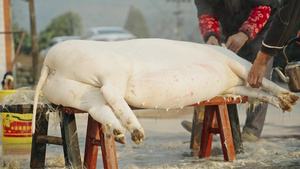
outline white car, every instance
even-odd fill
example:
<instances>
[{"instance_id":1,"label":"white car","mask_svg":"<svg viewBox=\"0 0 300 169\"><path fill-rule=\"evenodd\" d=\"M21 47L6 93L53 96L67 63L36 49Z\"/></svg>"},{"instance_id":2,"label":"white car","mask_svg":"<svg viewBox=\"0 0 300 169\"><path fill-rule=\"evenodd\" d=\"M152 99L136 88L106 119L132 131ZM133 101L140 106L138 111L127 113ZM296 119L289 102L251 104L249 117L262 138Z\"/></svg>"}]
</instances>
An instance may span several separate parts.
<instances>
[{"instance_id":1,"label":"white car","mask_svg":"<svg viewBox=\"0 0 300 169\"><path fill-rule=\"evenodd\" d=\"M53 38L52 38L49 43L47 47L41 50L39 54L41 57L45 58L45 57L50 49L56 44L60 42L62 42L68 40L77 39L81 39L77 36L58 36Z\"/></svg>"},{"instance_id":2,"label":"white car","mask_svg":"<svg viewBox=\"0 0 300 169\"><path fill-rule=\"evenodd\" d=\"M81 37L81 39L86 40L105 41L118 41L125 40L134 39L137 37L135 36L123 28L119 27L91 27L93 28L89 28L85 35Z\"/></svg>"}]
</instances>

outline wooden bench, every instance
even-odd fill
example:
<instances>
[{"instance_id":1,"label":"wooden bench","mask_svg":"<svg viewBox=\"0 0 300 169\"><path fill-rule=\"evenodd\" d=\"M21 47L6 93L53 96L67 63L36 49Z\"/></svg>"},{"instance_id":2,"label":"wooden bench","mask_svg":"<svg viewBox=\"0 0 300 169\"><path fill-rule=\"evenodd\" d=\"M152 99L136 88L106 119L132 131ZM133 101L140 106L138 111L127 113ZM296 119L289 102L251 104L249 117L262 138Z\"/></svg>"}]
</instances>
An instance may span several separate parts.
<instances>
[{"instance_id":1,"label":"wooden bench","mask_svg":"<svg viewBox=\"0 0 300 169\"><path fill-rule=\"evenodd\" d=\"M239 121L237 112L236 108L236 104L243 103L247 101L248 97L216 97L208 101L204 101L190 106L197 106L195 108L193 120L193 126L191 138L190 148L196 151L200 150L199 151L199 158L204 158L210 156L212 143L213 134L220 134L222 148L223 152L224 160L228 161L232 161L236 158L236 154L243 152L243 148L240 129ZM201 117L199 109L199 106L205 106L205 109L203 121L203 125L200 121ZM231 108L229 112L227 107ZM215 122L217 119L217 127Z\"/></svg>"},{"instance_id":2,"label":"wooden bench","mask_svg":"<svg viewBox=\"0 0 300 169\"><path fill-rule=\"evenodd\" d=\"M76 132L76 128L75 113L87 113L73 108L59 106L59 110L63 119L60 124L62 137L47 136L48 126L47 115L44 113L37 113L36 132L33 136L32 143L32 148L30 164L30 168L43 168L45 164L46 144L54 144L63 146L65 159L65 163L66 167L81 168L82 165L78 141L78 136ZM200 158L209 157L212 143L212 133L219 133L221 138L223 152L225 161L233 161L236 157L233 139L231 132L231 128L228 115L227 104L237 104L246 102L247 97L240 97L236 98L230 97L218 97L196 104L190 106L206 106L199 155ZM115 145L114 139L112 137L108 139L104 137L102 125L94 120L89 115L88 120L84 160L84 166L89 169L96 168L97 163L98 147L99 145L101 147L103 163L105 169L114 169L118 168ZM199 144L195 139L191 141L191 145L196 146L195 150L199 148ZM218 128L214 127L214 122L216 118L218 121ZM195 133L191 134L195 136ZM194 130L195 132L199 131Z\"/></svg>"}]
</instances>

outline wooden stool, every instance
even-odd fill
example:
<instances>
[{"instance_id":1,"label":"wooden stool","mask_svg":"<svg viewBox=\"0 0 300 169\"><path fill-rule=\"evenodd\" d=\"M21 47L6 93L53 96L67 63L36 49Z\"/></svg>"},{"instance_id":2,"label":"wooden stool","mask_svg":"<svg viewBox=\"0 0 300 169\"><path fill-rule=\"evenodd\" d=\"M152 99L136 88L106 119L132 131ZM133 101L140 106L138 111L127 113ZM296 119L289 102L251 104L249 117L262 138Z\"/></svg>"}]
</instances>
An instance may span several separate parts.
<instances>
[{"instance_id":1,"label":"wooden stool","mask_svg":"<svg viewBox=\"0 0 300 169\"><path fill-rule=\"evenodd\" d=\"M48 123L47 118L45 112L37 114L36 128L36 132L33 136L32 143L32 147L30 165L31 168L44 168L45 164L46 144L54 144L63 146L65 161L65 166L73 168L82 168L82 165L79 147L77 131L75 117L75 113L87 113L73 108L65 107L59 107L60 114L62 115L62 120L60 124L62 137L55 137L47 135L48 129ZM98 146L101 146L103 163L105 169L118 169L116 154L114 138L110 137L108 140L104 135L102 125L94 120L89 115L88 120L87 129L85 150L84 159L84 166L88 169L92 169L96 168L97 162L98 150Z\"/></svg>"},{"instance_id":2,"label":"wooden stool","mask_svg":"<svg viewBox=\"0 0 300 169\"><path fill-rule=\"evenodd\" d=\"M221 141L224 158L227 161L233 161L236 157L236 152L239 147L239 151L243 151L241 138L240 133L238 118L237 114L233 114L231 119L229 119L229 113L227 107L228 104L232 104L245 103L249 97L240 97L236 98L230 97L216 97L208 101L201 102L198 104L191 105L194 106L205 106L205 110L202 131L199 131L202 127L197 126L198 130L196 129L194 124L193 127L191 142L191 148L195 150L199 149L199 143L197 142L196 135L201 133L201 140L199 154L199 158L209 157L211 152L212 140L213 134L216 133L220 134ZM240 134L234 143L231 125L234 127L235 132L235 136ZM217 117L218 127L215 127L215 120ZM197 120L195 120L195 113L193 123L197 123ZM237 111L234 112L237 113Z\"/></svg>"},{"instance_id":3,"label":"wooden stool","mask_svg":"<svg viewBox=\"0 0 300 169\"><path fill-rule=\"evenodd\" d=\"M48 124L46 111L37 114L36 130L32 140L32 147L30 165L31 168L44 168L45 164L46 144L50 144L63 145L65 160L65 164L67 167L82 168L78 139L75 117L75 113L87 113L76 109L67 107L59 107L60 114L62 115L62 120L60 124L62 137L47 136L48 128ZM231 97L217 97L207 101L198 103L190 106L206 106L202 134L201 144L199 154L199 158L209 157L211 149L213 133L219 133L221 137L222 147L225 161L233 161L236 157L227 108L227 104L245 103L248 97L240 97L235 99ZM89 116L87 129L84 162L84 166L89 169L96 168L98 151L98 146L101 146L104 169L116 169L118 168L114 138L112 137L108 139L104 136L102 125L94 120L91 116ZM219 128L214 128L214 123L216 117L217 119Z\"/></svg>"}]
</instances>

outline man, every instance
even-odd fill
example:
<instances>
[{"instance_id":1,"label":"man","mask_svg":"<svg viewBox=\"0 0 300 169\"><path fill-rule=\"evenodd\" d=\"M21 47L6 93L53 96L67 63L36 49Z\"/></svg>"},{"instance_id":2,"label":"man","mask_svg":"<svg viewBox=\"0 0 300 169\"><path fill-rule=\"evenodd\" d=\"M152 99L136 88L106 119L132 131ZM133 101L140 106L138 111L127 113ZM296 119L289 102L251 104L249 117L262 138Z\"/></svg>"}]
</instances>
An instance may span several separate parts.
<instances>
[{"instance_id":1,"label":"man","mask_svg":"<svg viewBox=\"0 0 300 169\"><path fill-rule=\"evenodd\" d=\"M300 18L300 0L282 0L280 8L274 20L274 21L269 29L261 47L261 49L258 53L256 58L250 71L247 80L251 87L256 88L262 85L262 79L266 73L267 68L267 64L272 57L277 55L280 50L282 49L284 44L288 39L296 23ZM297 36L300 37L300 30Z\"/></svg>"},{"instance_id":2,"label":"man","mask_svg":"<svg viewBox=\"0 0 300 169\"><path fill-rule=\"evenodd\" d=\"M277 6L277 0L209 0L195 0L195 4L197 8L199 21L199 27L204 40L207 44L218 45L222 42L226 42L226 47L245 59L251 62L255 60L257 52L258 52L262 41L272 20L275 15ZM257 141L261 134L265 119L268 104L264 103L255 107L252 103L247 110L247 117L245 125L243 129L242 136L244 141ZM266 71L268 74L264 77L270 79L270 73L272 69L272 63L270 61ZM230 111L236 111L236 108L229 106ZM183 122L183 126L186 126L186 122ZM218 25L221 24L221 27Z\"/></svg>"}]
</instances>

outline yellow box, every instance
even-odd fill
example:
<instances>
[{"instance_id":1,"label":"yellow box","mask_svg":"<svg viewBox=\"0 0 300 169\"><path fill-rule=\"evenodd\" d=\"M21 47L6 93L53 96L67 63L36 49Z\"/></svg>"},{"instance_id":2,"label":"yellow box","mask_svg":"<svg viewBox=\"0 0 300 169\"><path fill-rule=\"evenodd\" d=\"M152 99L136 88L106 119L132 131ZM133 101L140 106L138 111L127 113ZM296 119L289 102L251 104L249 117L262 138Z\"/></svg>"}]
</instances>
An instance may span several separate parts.
<instances>
[{"instance_id":1,"label":"yellow box","mask_svg":"<svg viewBox=\"0 0 300 169\"><path fill-rule=\"evenodd\" d=\"M32 114L26 114L10 113L6 113L2 112L1 114L2 130L2 142L7 143L31 143L32 141L32 135L31 131L32 121L31 123L32 118Z\"/></svg>"},{"instance_id":2,"label":"yellow box","mask_svg":"<svg viewBox=\"0 0 300 169\"><path fill-rule=\"evenodd\" d=\"M31 131L32 121L31 123L32 118L32 114L23 114L8 112L1 112L2 135L2 142L7 143L31 143L32 141L32 135ZM17 91L15 90L3 90L1 91L0 92L0 103L4 97L10 97L9 95L13 94Z\"/></svg>"}]
</instances>

